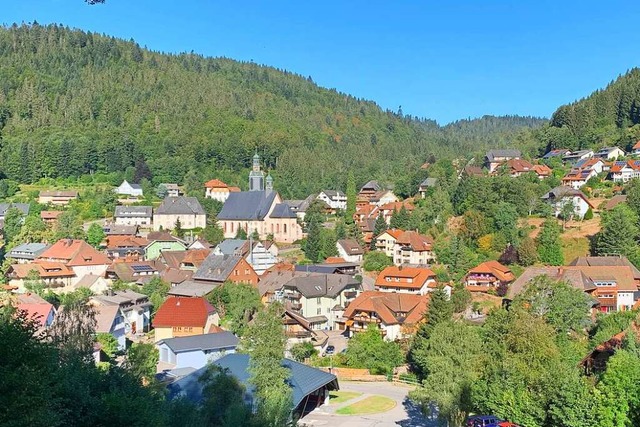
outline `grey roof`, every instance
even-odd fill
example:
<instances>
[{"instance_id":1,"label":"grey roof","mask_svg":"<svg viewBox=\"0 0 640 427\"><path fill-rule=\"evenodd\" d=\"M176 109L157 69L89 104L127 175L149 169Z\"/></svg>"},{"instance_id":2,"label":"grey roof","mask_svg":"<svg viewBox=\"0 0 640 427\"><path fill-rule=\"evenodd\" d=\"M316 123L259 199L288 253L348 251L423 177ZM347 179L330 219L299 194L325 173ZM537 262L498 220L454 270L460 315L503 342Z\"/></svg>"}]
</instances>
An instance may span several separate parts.
<instances>
[{"instance_id":1,"label":"grey roof","mask_svg":"<svg viewBox=\"0 0 640 427\"><path fill-rule=\"evenodd\" d=\"M288 381L293 393L293 406L297 407L308 395L327 385L332 390L338 389L338 382L336 376L316 368L305 365L289 359L283 359L281 366L290 369L291 373ZM249 394L253 395L254 388L249 381L250 376L249 367L250 358L248 354L235 353L226 355L212 363L229 370L230 374L243 384ZM198 380L206 371L206 366L178 380L168 386L170 399L182 395L193 402L200 402L202 398L202 385Z\"/></svg>"},{"instance_id":2,"label":"grey roof","mask_svg":"<svg viewBox=\"0 0 640 427\"><path fill-rule=\"evenodd\" d=\"M520 150L512 149L493 149L488 151L486 155L487 159L491 162L496 158L512 158L521 157L521 153Z\"/></svg>"},{"instance_id":3,"label":"grey roof","mask_svg":"<svg viewBox=\"0 0 640 427\"><path fill-rule=\"evenodd\" d=\"M283 203L288 205L290 209L294 212L306 212L311 204L317 197L313 194L302 200L285 200Z\"/></svg>"},{"instance_id":4,"label":"grey roof","mask_svg":"<svg viewBox=\"0 0 640 427\"><path fill-rule=\"evenodd\" d=\"M603 154L612 152L616 150L616 149L620 149L621 151L625 151L616 146L611 146L613 147L604 147L598 150L598 151L596 154L602 153Z\"/></svg>"},{"instance_id":5,"label":"grey roof","mask_svg":"<svg viewBox=\"0 0 640 427\"><path fill-rule=\"evenodd\" d=\"M200 215L204 215L205 211L199 202L196 197L178 196L171 196L165 198L155 211L155 214L166 215L195 214Z\"/></svg>"},{"instance_id":6,"label":"grey roof","mask_svg":"<svg viewBox=\"0 0 640 427\"><path fill-rule=\"evenodd\" d=\"M563 159L578 158L583 156L589 153L593 153L593 150L577 150L579 151L571 152L563 156Z\"/></svg>"},{"instance_id":7,"label":"grey roof","mask_svg":"<svg viewBox=\"0 0 640 427\"><path fill-rule=\"evenodd\" d=\"M42 243L25 243L15 247L9 252L8 257L16 259L35 259L49 247L49 245Z\"/></svg>"},{"instance_id":8,"label":"grey roof","mask_svg":"<svg viewBox=\"0 0 640 427\"><path fill-rule=\"evenodd\" d=\"M21 211L23 215L28 215L30 209L30 205L27 203L0 203L0 216L4 217L5 216L7 211L11 208L15 208L20 210Z\"/></svg>"},{"instance_id":9,"label":"grey roof","mask_svg":"<svg viewBox=\"0 0 640 427\"><path fill-rule=\"evenodd\" d=\"M420 187L435 187L437 180L436 178L426 178L420 185Z\"/></svg>"},{"instance_id":10,"label":"grey roof","mask_svg":"<svg viewBox=\"0 0 640 427\"><path fill-rule=\"evenodd\" d=\"M378 181L374 180L371 180L362 186L360 191L367 189L368 190L378 191L382 188Z\"/></svg>"},{"instance_id":11,"label":"grey roof","mask_svg":"<svg viewBox=\"0 0 640 427\"><path fill-rule=\"evenodd\" d=\"M181 337L170 338L159 341L157 345L164 343L175 353L178 353L194 351L202 351L220 349L233 347L233 348L237 347L239 340L234 334L228 331L223 331L223 332Z\"/></svg>"},{"instance_id":12,"label":"grey roof","mask_svg":"<svg viewBox=\"0 0 640 427\"><path fill-rule=\"evenodd\" d=\"M282 204L276 204L270 216L272 218L296 218L296 214L292 211L289 205L285 203L280 203Z\"/></svg>"},{"instance_id":13,"label":"grey roof","mask_svg":"<svg viewBox=\"0 0 640 427\"><path fill-rule=\"evenodd\" d=\"M217 216L219 220L261 220L265 218L277 194L275 191L250 191L246 192L231 192Z\"/></svg>"},{"instance_id":14,"label":"grey roof","mask_svg":"<svg viewBox=\"0 0 640 427\"><path fill-rule=\"evenodd\" d=\"M528 267L509 287L506 298L512 299L524 291L530 282L535 278L539 276L545 276L556 281L566 281L574 287L584 291L590 291L596 289L595 285L590 278L586 276L583 272L577 269L569 269L561 267Z\"/></svg>"},{"instance_id":15,"label":"grey roof","mask_svg":"<svg viewBox=\"0 0 640 427\"><path fill-rule=\"evenodd\" d=\"M569 196L577 196L581 197L586 200L587 200L586 196L582 192L571 187L565 186L558 186L551 190L540 198L547 200L553 200Z\"/></svg>"},{"instance_id":16,"label":"grey roof","mask_svg":"<svg viewBox=\"0 0 640 427\"><path fill-rule=\"evenodd\" d=\"M90 274L86 274L73 286L77 289L82 287L89 288L99 279L102 277L97 275L96 275L89 273Z\"/></svg>"},{"instance_id":17,"label":"grey roof","mask_svg":"<svg viewBox=\"0 0 640 427\"><path fill-rule=\"evenodd\" d=\"M337 243L343 248L348 255L362 255L364 252L363 248L359 244L355 239L340 239Z\"/></svg>"},{"instance_id":18,"label":"grey roof","mask_svg":"<svg viewBox=\"0 0 640 427\"><path fill-rule=\"evenodd\" d=\"M93 297L95 299L105 304L112 305L134 304L138 302L142 303L148 301L148 295L138 293L128 289L121 291L117 291L112 294L114 295L100 295Z\"/></svg>"},{"instance_id":19,"label":"grey roof","mask_svg":"<svg viewBox=\"0 0 640 427\"><path fill-rule=\"evenodd\" d=\"M224 282L230 275L233 269L241 259L241 256L227 255L217 255L210 253L193 276L193 280L198 280L218 282Z\"/></svg>"},{"instance_id":20,"label":"grey roof","mask_svg":"<svg viewBox=\"0 0 640 427\"><path fill-rule=\"evenodd\" d=\"M345 197L345 194L338 190L323 190L322 192L331 198L339 196L340 197Z\"/></svg>"},{"instance_id":21,"label":"grey roof","mask_svg":"<svg viewBox=\"0 0 640 427\"><path fill-rule=\"evenodd\" d=\"M357 268L359 264L353 263L346 262L342 263L335 263L313 264L301 264L295 265L295 271L312 273L329 274L338 273L342 269L350 269Z\"/></svg>"},{"instance_id":22,"label":"grey roof","mask_svg":"<svg viewBox=\"0 0 640 427\"><path fill-rule=\"evenodd\" d=\"M136 235L138 231L138 225L126 225L108 224L103 225L103 230L106 235Z\"/></svg>"},{"instance_id":23,"label":"grey roof","mask_svg":"<svg viewBox=\"0 0 640 427\"><path fill-rule=\"evenodd\" d=\"M217 285L209 283L203 283L187 280L171 288L168 292L169 295L179 296L194 297L199 297L204 296L210 293Z\"/></svg>"},{"instance_id":24,"label":"grey roof","mask_svg":"<svg viewBox=\"0 0 640 427\"><path fill-rule=\"evenodd\" d=\"M283 284L283 287L296 289L307 298L321 297L325 296L334 298L347 288L361 288L360 282L356 279L350 276L342 274L316 274L312 273L310 274L295 275L290 280Z\"/></svg>"},{"instance_id":25,"label":"grey roof","mask_svg":"<svg viewBox=\"0 0 640 427\"><path fill-rule=\"evenodd\" d=\"M153 210L152 206L115 206L115 217L125 218L144 217L152 217Z\"/></svg>"},{"instance_id":26,"label":"grey roof","mask_svg":"<svg viewBox=\"0 0 640 427\"><path fill-rule=\"evenodd\" d=\"M219 243L215 249L216 251L224 255L235 255L245 244L248 240L240 239L226 239Z\"/></svg>"}]
</instances>

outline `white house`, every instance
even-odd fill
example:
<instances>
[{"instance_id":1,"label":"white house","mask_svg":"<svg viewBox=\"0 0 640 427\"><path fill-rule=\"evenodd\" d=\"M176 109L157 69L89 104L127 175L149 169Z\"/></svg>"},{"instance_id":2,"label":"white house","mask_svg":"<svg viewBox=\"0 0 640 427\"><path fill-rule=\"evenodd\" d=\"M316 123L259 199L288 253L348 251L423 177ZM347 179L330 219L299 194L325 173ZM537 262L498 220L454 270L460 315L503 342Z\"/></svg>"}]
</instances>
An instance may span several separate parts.
<instances>
[{"instance_id":1,"label":"white house","mask_svg":"<svg viewBox=\"0 0 640 427\"><path fill-rule=\"evenodd\" d=\"M125 332L134 335L140 335L150 331L150 312L151 304L147 295L142 294L129 290L124 291L110 292L106 295L100 295L90 298L93 304L99 306L119 306L122 314L125 318Z\"/></svg>"},{"instance_id":2,"label":"white house","mask_svg":"<svg viewBox=\"0 0 640 427\"><path fill-rule=\"evenodd\" d=\"M346 262L350 262L357 263L362 262L363 258L364 250L360 246L356 240L352 239L342 239L337 241L336 245L337 247L339 257L343 258Z\"/></svg>"},{"instance_id":3,"label":"white house","mask_svg":"<svg viewBox=\"0 0 640 427\"><path fill-rule=\"evenodd\" d=\"M118 225L135 225L145 227L149 227L152 225L153 215L153 210L152 206L115 206L114 222Z\"/></svg>"},{"instance_id":4,"label":"white house","mask_svg":"<svg viewBox=\"0 0 640 427\"><path fill-rule=\"evenodd\" d=\"M610 160L620 158L625 156L625 152L619 148L614 146L615 147L605 147L597 151L594 155L594 157Z\"/></svg>"},{"instance_id":5,"label":"white house","mask_svg":"<svg viewBox=\"0 0 640 427\"><path fill-rule=\"evenodd\" d=\"M584 217L589 208L593 209L594 207L584 194L580 191L567 186L558 186L541 197L544 200L552 206L555 216L558 217L566 204L571 203L574 207L574 214L581 219Z\"/></svg>"},{"instance_id":6,"label":"white house","mask_svg":"<svg viewBox=\"0 0 640 427\"><path fill-rule=\"evenodd\" d=\"M640 161L634 160L629 160L625 162L623 161L618 161L613 164L610 169L610 173L611 179L615 182L619 183L620 182L625 183L635 178L640 178Z\"/></svg>"},{"instance_id":7,"label":"white house","mask_svg":"<svg viewBox=\"0 0 640 427\"><path fill-rule=\"evenodd\" d=\"M263 242L259 241L252 241L240 239L225 239L216 246L212 252L216 255L231 255L242 256L251 266L258 275L262 275L266 270L270 268L278 262L278 258L272 249L275 243L267 241ZM277 255L277 246L275 252Z\"/></svg>"},{"instance_id":8,"label":"white house","mask_svg":"<svg viewBox=\"0 0 640 427\"><path fill-rule=\"evenodd\" d=\"M332 190L325 190L320 192L316 198L325 202L331 209L338 210L346 210L347 199L346 195L340 191Z\"/></svg>"},{"instance_id":9,"label":"white house","mask_svg":"<svg viewBox=\"0 0 640 427\"><path fill-rule=\"evenodd\" d=\"M182 229L206 228L206 213L197 198L184 196L174 197L168 196L163 201L155 210L153 214L153 224L154 230L173 230L179 220Z\"/></svg>"},{"instance_id":10,"label":"white house","mask_svg":"<svg viewBox=\"0 0 640 427\"><path fill-rule=\"evenodd\" d=\"M124 314L118 305L100 305L96 304L94 307L96 314L95 313L96 324L95 333L107 333L113 335L116 339L118 343L118 350L125 350L126 346L126 323Z\"/></svg>"},{"instance_id":11,"label":"white house","mask_svg":"<svg viewBox=\"0 0 640 427\"><path fill-rule=\"evenodd\" d=\"M239 340L235 335L227 331L191 336L168 338L159 341L155 344L159 351L159 361L166 364L174 365L174 369L189 368L187 367L198 369L207 365L207 363L215 361L227 354L235 353Z\"/></svg>"},{"instance_id":12,"label":"white house","mask_svg":"<svg viewBox=\"0 0 640 427\"><path fill-rule=\"evenodd\" d=\"M636 142L632 148L632 154L638 156L636 155L640 155L640 140Z\"/></svg>"},{"instance_id":13,"label":"white house","mask_svg":"<svg viewBox=\"0 0 640 427\"><path fill-rule=\"evenodd\" d=\"M143 192L142 187L138 184L131 184L124 180L120 186L116 188L115 192L120 195L127 195L133 197L143 197Z\"/></svg>"},{"instance_id":14,"label":"white house","mask_svg":"<svg viewBox=\"0 0 640 427\"><path fill-rule=\"evenodd\" d=\"M565 163L574 164L581 160L590 158L594 156L594 152L591 150L578 150L580 151L571 152L563 156L562 159Z\"/></svg>"}]
</instances>

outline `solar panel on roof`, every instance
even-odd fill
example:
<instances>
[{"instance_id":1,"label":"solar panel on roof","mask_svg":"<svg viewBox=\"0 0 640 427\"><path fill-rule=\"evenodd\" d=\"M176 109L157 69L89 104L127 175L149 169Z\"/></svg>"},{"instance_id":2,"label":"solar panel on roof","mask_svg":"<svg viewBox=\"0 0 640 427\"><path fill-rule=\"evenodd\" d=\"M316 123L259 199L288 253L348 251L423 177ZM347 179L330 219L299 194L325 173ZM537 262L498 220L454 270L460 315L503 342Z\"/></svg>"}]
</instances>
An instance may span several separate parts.
<instances>
[{"instance_id":1,"label":"solar panel on roof","mask_svg":"<svg viewBox=\"0 0 640 427\"><path fill-rule=\"evenodd\" d=\"M143 272L151 271L155 270L151 267L147 265L134 265L130 267L132 268L134 272Z\"/></svg>"}]
</instances>

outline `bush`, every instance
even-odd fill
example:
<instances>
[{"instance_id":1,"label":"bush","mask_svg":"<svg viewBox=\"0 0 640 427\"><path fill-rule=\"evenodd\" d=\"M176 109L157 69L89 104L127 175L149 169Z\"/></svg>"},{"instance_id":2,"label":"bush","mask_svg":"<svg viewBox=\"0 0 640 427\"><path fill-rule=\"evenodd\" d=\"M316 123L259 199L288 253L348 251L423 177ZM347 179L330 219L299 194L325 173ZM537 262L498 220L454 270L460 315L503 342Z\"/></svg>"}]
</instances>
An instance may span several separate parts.
<instances>
[{"instance_id":1,"label":"bush","mask_svg":"<svg viewBox=\"0 0 640 427\"><path fill-rule=\"evenodd\" d=\"M585 220L589 220L593 219L594 215L592 210L590 207L585 214L583 219Z\"/></svg>"},{"instance_id":2,"label":"bush","mask_svg":"<svg viewBox=\"0 0 640 427\"><path fill-rule=\"evenodd\" d=\"M369 251L364 257L364 261L362 266L365 271L382 271L385 267L393 265L392 259L384 254L383 252L375 251Z\"/></svg>"},{"instance_id":3,"label":"bush","mask_svg":"<svg viewBox=\"0 0 640 427\"><path fill-rule=\"evenodd\" d=\"M317 351L314 347L312 343L308 342L300 342L302 343L297 343L290 348L290 352L294 360L299 361L297 362L302 362L306 359L311 357L317 355Z\"/></svg>"}]
</instances>

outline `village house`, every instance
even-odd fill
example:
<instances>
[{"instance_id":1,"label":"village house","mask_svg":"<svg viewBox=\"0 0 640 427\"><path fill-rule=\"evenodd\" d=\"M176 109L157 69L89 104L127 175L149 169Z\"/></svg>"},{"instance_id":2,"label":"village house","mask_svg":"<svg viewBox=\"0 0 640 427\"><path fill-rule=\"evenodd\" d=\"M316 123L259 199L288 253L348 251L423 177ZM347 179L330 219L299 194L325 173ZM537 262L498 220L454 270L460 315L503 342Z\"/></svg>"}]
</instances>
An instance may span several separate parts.
<instances>
[{"instance_id":1,"label":"village house","mask_svg":"<svg viewBox=\"0 0 640 427\"><path fill-rule=\"evenodd\" d=\"M330 262L326 262L317 264L299 264L294 266L294 271L309 273L332 274L340 274L354 276L360 273L360 264L348 262L341 260L334 259Z\"/></svg>"},{"instance_id":2,"label":"village house","mask_svg":"<svg viewBox=\"0 0 640 427\"><path fill-rule=\"evenodd\" d=\"M632 154L636 156L640 155L640 140L633 145L632 150Z\"/></svg>"},{"instance_id":3,"label":"village house","mask_svg":"<svg viewBox=\"0 0 640 427\"><path fill-rule=\"evenodd\" d=\"M189 336L170 338L164 339L156 343L156 347L159 352L159 361L164 364L169 365L173 369L190 368L199 369L227 354L231 354L235 353L239 340L234 334L228 331L220 331L220 332Z\"/></svg>"},{"instance_id":4,"label":"village house","mask_svg":"<svg viewBox=\"0 0 640 427\"><path fill-rule=\"evenodd\" d=\"M347 199L346 195L340 191L336 190L322 190L315 199L324 201L332 210L346 210Z\"/></svg>"},{"instance_id":5,"label":"village house","mask_svg":"<svg viewBox=\"0 0 640 427\"><path fill-rule=\"evenodd\" d=\"M147 239L150 243L145 248L145 260L154 260L158 258L163 251L186 251L187 246L186 242L164 231L162 232L152 232L147 235Z\"/></svg>"},{"instance_id":6,"label":"village house","mask_svg":"<svg viewBox=\"0 0 640 427\"><path fill-rule=\"evenodd\" d=\"M361 188L358 194L358 199L363 199L367 201L376 193L381 190L382 190L382 186L375 180L371 180L364 184Z\"/></svg>"},{"instance_id":7,"label":"village house","mask_svg":"<svg viewBox=\"0 0 640 427\"><path fill-rule=\"evenodd\" d=\"M32 263L24 264L14 264L9 267L6 274L9 285L16 288L21 291L27 290L26 286L34 275L36 279L41 281L46 288L61 288L70 286L77 280L76 275L72 269L61 262L52 262L36 260Z\"/></svg>"},{"instance_id":8,"label":"village house","mask_svg":"<svg viewBox=\"0 0 640 427\"><path fill-rule=\"evenodd\" d=\"M304 316L314 330L335 328L337 320L341 318L345 308L363 290L360 281L348 275L293 272L284 272L268 276L268 281L277 283L277 285L267 283L265 286L276 287L275 298L281 300L286 307Z\"/></svg>"},{"instance_id":9,"label":"village house","mask_svg":"<svg viewBox=\"0 0 640 427\"><path fill-rule=\"evenodd\" d=\"M178 296L183 297L206 297L219 285L211 283L197 282L190 280L186 280L186 281L171 287L168 293L168 295Z\"/></svg>"},{"instance_id":10,"label":"village house","mask_svg":"<svg viewBox=\"0 0 640 427\"><path fill-rule=\"evenodd\" d=\"M178 197L182 195L183 195L178 184L174 183L162 183L158 185L165 188L163 189L166 189L166 196L171 197Z\"/></svg>"},{"instance_id":11,"label":"village house","mask_svg":"<svg viewBox=\"0 0 640 427\"><path fill-rule=\"evenodd\" d=\"M404 231L395 239L395 243L393 247L393 253L392 257L394 264L398 266L403 265L424 265L429 264L435 260L435 253L433 250L433 245L434 241L431 237L422 235L414 231Z\"/></svg>"},{"instance_id":12,"label":"village house","mask_svg":"<svg viewBox=\"0 0 640 427\"><path fill-rule=\"evenodd\" d=\"M359 245L357 241L353 239L342 239L337 241L336 245L337 247L339 257L348 262L358 263L362 262L364 252L363 248Z\"/></svg>"},{"instance_id":13,"label":"village house","mask_svg":"<svg viewBox=\"0 0 640 427\"><path fill-rule=\"evenodd\" d=\"M125 283L134 283L140 285L146 283L155 277L159 277L161 272L161 268L151 261L131 261L120 259L109 265L105 272L105 277L112 280L119 280Z\"/></svg>"},{"instance_id":14,"label":"village house","mask_svg":"<svg viewBox=\"0 0 640 427\"><path fill-rule=\"evenodd\" d=\"M415 210L415 207L412 200L400 201L386 203L378 207L378 209L371 212L371 218L377 219L378 215L381 213L387 224L390 224L394 213L399 212L403 207L409 214Z\"/></svg>"},{"instance_id":15,"label":"village house","mask_svg":"<svg viewBox=\"0 0 640 427\"><path fill-rule=\"evenodd\" d=\"M387 229L376 238L376 249L383 252L392 259L394 258L397 240L404 232L403 230L395 229Z\"/></svg>"},{"instance_id":16,"label":"village house","mask_svg":"<svg viewBox=\"0 0 640 427\"><path fill-rule=\"evenodd\" d=\"M42 254L45 250L49 248L49 245L42 243L25 243L20 245L19 245L10 250L6 257L11 259L21 264L24 263L31 263Z\"/></svg>"},{"instance_id":17,"label":"village house","mask_svg":"<svg viewBox=\"0 0 640 427\"><path fill-rule=\"evenodd\" d=\"M386 340L393 341L413 335L420 323L424 321L424 315L427 310L429 296L415 294L374 291L364 291L347 307L342 318L338 323L338 329L347 331L347 335L352 337L356 333L366 330L370 324L374 324L380 329Z\"/></svg>"},{"instance_id":18,"label":"village house","mask_svg":"<svg viewBox=\"0 0 640 427\"><path fill-rule=\"evenodd\" d=\"M241 228L248 236L257 231L260 240L264 240L271 234L276 242L292 243L303 238L302 228L298 223L296 214L282 200L279 194L273 190L273 181L270 176L266 176L266 186L264 175L260 167L260 158L256 154L253 161L253 168L250 174L250 191L231 193L225 203L217 218L226 238L234 238Z\"/></svg>"},{"instance_id":19,"label":"village house","mask_svg":"<svg viewBox=\"0 0 640 427\"><path fill-rule=\"evenodd\" d=\"M257 287L259 277L255 271L247 261L242 256L236 255L217 255L211 252L193 275L193 280L197 282L203 282L221 285L228 281L235 283L248 283Z\"/></svg>"},{"instance_id":20,"label":"village house","mask_svg":"<svg viewBox=\"0 0 640 427\"><path fill-rule=\"evenodd\" d=\"M612 181L618 183L625 183L635 178L640 178L640 160L629 160L627 161L616 161L611 167L609 173Z\"/></svg>"},{"instance_id":21,"label":"village house","mask_svg":"<svg viewBox=\"0 0 640 427\"><path fill-rule=\"evenodd\" d=\"M607 160L615 160L623 157L626 155L624 151L619 148L620 147L604 147L597 151L594 155L595 157Z\"/></svg>"},{"instance_id":22,"label":"village house","mask_svg":"<svg viewBox=\"0 0 640 427\"><path fill-rule=\"evenodd\" d=\"M67 289L71 292L84 288L88 289L95 295L99 295L104 293L111 288L111 281L106 279L105 277L101 275L87 274L78 281L73 285L68 288L63 288L62 291L64 291Z\"/></svg>"},{"instance_id":23,"label":"village house","mask_svg":"<svg viewBox=\"0 0 640 427\"><path fill-rule=\"evenodd\" d=\"M137 225L117 225L112 222L106 222L103 226L103 231L106 236L137 236L139 230Z\"/></svg>"},{"instance_id":24,"label":"village house","mask_svg":"<svg viewBox=\"0 0 640 427\"><path fill-rule=\"evenodd\" d=\"M34 321L40 331L51 327L55 319L56 311L54 306L43 298L36 294L28 292L29 293L19 294L16 297L16 309L24 313L27 318Z\"/></svg>"},{"instance_id":25,"label":"village house","mask_svg":"<svg viewBox=\"0 0 640 427\"><path fill-rule=\"evenodd\" d=\"M121 291L110 291L105 295L99 295L91 297L90 301L95 306L118 306L125 318L125 334L140 335L150 331L150 312L151 304L147 295L141 294L128 289Z\"/></svg>"},{"instance_id":26,"label":"village house","mask_svg":"<svg viewBox=\"0 0 640 427\"><path fill-rule=\"evenodd\" d=\"M116 225L134 225L142 227L151 227L153 219L153 208L150 206L116 206L115 208L114 221Z\"/></svg>"},{"instance_id":27,"label":"village house","mask_svg":"<svg viewBox=\"0 0 640 427\"><path fill-rule=\"evenodd\" d=\"M521 159L521 153L519 150L511 149L492 149L487 152L484 160L485 166L489 171L489 173L494 173L498 168L500 166L510 160L517 159Z\"/></svg>"},{"instance_id":28,"label":"village house","mask_svg":"<svg viewBox=\"0 0 640 427\"><path fill-rule=\"evenodd\" d=\"M564 176L561 181L563 186L570 187L576 190L578 190L586 184L593 177L597 176L597 172L593 169L586 168L588 169L573 169Z\"/></svg>"},{"instance_id":29,"label":"village house","mask_svg":"<svg viewBox=\"0 0 640 427\"><path fill-rule=\"evenodd\" d=\"M325 331L314 328L314 324L299 313L289 309L285 309L282 317L284 330L287 340L285 350L285 356L291 356L290 350L293 346L300 343L311 343L318 354L323 354L328 343L329 336Z\"/></svg>"},{"instance_id":30,"label":"village house","mask_svg":"<svg viewBox=\"0 0 640 427\"><path fill-rule=\"evenodd\" d=\"M427 178L421 182L418 188L418 192L419 192L422 199L426 198L428 192L433 190L436 186L437 182L437 178Z\"/></svg>"},{"instance_id":31,"label":"village house","mask_svg":"<svg viewBox=\"0 0 640 427\"><path fill-rule=\"evenodd\" d=\"M213 179L205 183L205 197L213 199L218 201L224 203L232 192L240 192L240 189L237 187L231 187L226 184L220 180L216 179Z\"/></svg>"},{"instance_id":32,"label":"village house","mask_svg":"<svg viewBox=\"0 0 640 427\"><path fill-rule=\"evenodd\" d=\"M533 171L534 165L528 161L523 159L509 159L498 168L496 169L496 173L503 167L505 168L505 172L511 177L518 177L522 175Z\"/></svg>"},{"instance_id":33,"label":"village house","mask_svg":"<svg viewBox=\"0 0 640 427\"><path fill-rule=\"evenodd\" d=\"M289 208L296 216L300 221L304 221L307 211L311 205L316 199L313 194L302 200L284 200L283 203L289 206ZM325 204L322 200L321 202L326 206L326 210L330 210L329 206Z\"/></svg>"},{"instance_id":34,"label":"village house","mask_svg":"<svg viewBox=\"0 0 640 427\"><path fill-rule=\"evenodd\" d=\"M373 194L369 199L369 203L376 206L383 206L387 204L394 203L398 202L398 198L391 190L383 189Z\"/></svg>"},{"instance_id":35,"label":"village house","mask_svg":"<svg viewBox=\"0 0 640 427\"><path fill-rule=\"evenodd\" d=\"M591 150L579 150L577 151L568 153L562 157L563 162L571 165L576 163L581 160L590 158L594 156L594 152Z\"/></svg>"},{"instance_id":36,"label":"village house","mask_svg":"<svg viewBox=\"0 0 640 427\"><path fill-rule=\"evenodd\" d=\"M288 359L283 359L281 366L287 369L289 380L287 384L291 387L292 405L292 418L296 419L322 405L329 403L330 391L339 389L337 377L331 373ZM244 401L251 407L256 407L255 388L250 381L250 358L248 354L235 353L226 355L212 363L225 370L239 382L245 391ZM199 405L203 399L203 382L199 379L210 369L205 366L185 376L182 376L168 385L169 399L182 398Z\"/></svg>"},{"instance_id":37,"label":"village house","mask_svg":"<svg viewBox=\"0 0 640 427\"><path fill-rule=\"evenodd\" d=\"M60 190L58 191L40 191L38 199L39 204L47 205L48 204L61 206L69 204L72 200L76 200L78 197L78 192L74 190Z\"/></svg>"},{"instance_id":38,"label":"village house","mask_svg":"<svg viewBox=\"0 0 640 427\"><path fill-rule=\"evenodd\" d=\"M499 292L499 288L503 287L506 293L506 287L515 280L515 276L509 268L494 260L484 262L469 270L465 276L464 283L467 289L472 292L485 292L495 291Z\"/></svg>"},{"instance_id":39,"label":"village house","mask_svg":"<svg viewBox=\"0 0 640 427\"><path fill-rule=\"evenodd\" d=\"M235 255L244 257L245 259L259 276L278 262L278 249L274 242L270 241L255 241L239 239L226 239L216 246L213 251L217 255Z\"/></svg>"},{"instance_id":40,"label":"village house","mask_svg":"<svg viewBox=\"0 0 640 427\"><path fill-rule=\"evenodd\" d=\"M212 251L208 249L190 249L192 250L180 251L162 251L160 254L159 261L163 264L170 268L195 272L202 264Z\"/></svg>"},{"instance_id":41,"label":"village house","mask_svg":"<svg viewBox=\"0 0 640 427\"><path fill-rule=\"evenodd\" d=\"M150 242L145 238L133 236L112 235L105 238L104 246L106 254L112 259L120 259L125 258L129 260L139 260L144 258L145 248Z\"/></svg>"},{"instance_id":42,"label":"village house","mask_svg":"<svg viewBox=\"0 0 640 427\"><path fill-rule=\"evenodd\" d=\"M383 292L409 293L423 295L436 289L439 285L436 280L436 275L431 269L417 267L389 266L380 272L375 281L375 290ZM442 286L449 296L451 292L451 285L445 284Z\"/></svg>"},{"instance_id":43,"label":"village house","mask_svg":"<svg viewBox=\"0 0 640 427\"><path fill-rule=\"evenodd\" d=\"M178 222L183 229L206 228L206 214L196 197L166 197L153 213L153 230L173 230Z\"/></svg>"},{"instance_id":44,"label":"village house","mask_svg":"<svg viewBox=\"0 0 640 427\"><path fill-rule=\"evenodd\" d=\"M18 209L25 218L28 215L30 210L30 205L27 203L0 203L0 221L4 222L5 217L7 213L10 209Z\"/></svg>"},{"instance_id":45,"label":"village house","mask_svg":"<svg viewBox=\"0 0 640 427\"><path fill-rule=\"evenodd\" d=\"M583 169L583 170L587 169L594 170L598 174L602 173L605 169L605 161L600 158L591 157L593 158L584 159L577 162L574 166L574 168L579 169Z\"/></svg>"},{"instance_id":46,"label":"village house","mask_svg":"<svg viewBox=\"0 0 640 427\"><path fill-rule=\"evenodd\" d=\"M91 274L100 275L104 274L111 262L106 255L98 251L83 240L65 239L61 239L42 253L37 259L43 261L61 263L72 269L75 274L72 284L87 274Z\"/></svg>"},{"instance_id":47,"label":"village house","mask_svg":"<svg viewBox=\"0 0 640 427\"><path fill-rule=\"evenodd\" d=\"M95 317L96 323L95 332L110 334L115 338L118 344L118 350L123 352L126 348L126 333L127 327L125 315L119 305L105 305L92 303L92 305L95 311Z\"/></svg>"},{"instance_id":48,"label":"village house","mask_svg":"<svg viewBox=\"0 0 640 427\"><path fill-rule=\"evenodd\" d=\"M117 187L114 191L119 195L129 196L134 198L143 197L143 190L140 184L131 184L124 180L121 185Z\"/></svg>"},{"instance_id":49,"label":"village house","mask_svg":"<svg viewBox=\"0 0 640 427\"><path fill-rule=\"evenodd\" d=\"M562 213L563 209L566 204L572 204L574 208L573 211L573 215L578 218L582 219L589 209L594 209L594 207L587 197L579 190L564 186L560 186L553 189L540 198L552 207L554 216L559 217Z\"/></svg>"},{"instance_id":50,"label":"village house","mask_svg":"<svg viewBox=\"0 0 640 427\"><path fill-rule=\"evenodd\" d=\"M571 153L571 151L567 149L552 149L543 156L542 159L546 160L550 160L556 158L562 159L565 156Z\"/></svg>"},{"instance_id":51,"label":"village house","mask_svg":"<svg viewBox=\"0 0 640 427\"><path fill-rule=\"evenodd\" d=\"M187 298L169 296L158 309L152 323L155 330L155 342L168 338L199 335L210 333L211 329L219 326L219 316L215 309L206 299L201 297Z\"/></svg>"},{"instance_id":52,"label":"village house","mask_svg":"<svg viewBox=\"0 0 640 427\"><path fill-rule=\"evenodd\" d=\"M57 222L58 218L63 212L64 211L52 211L49 210L45 211L41 211L40 213L40 217L43 221L46 224L51 226Z\"/></svg>"}]
</instances>

